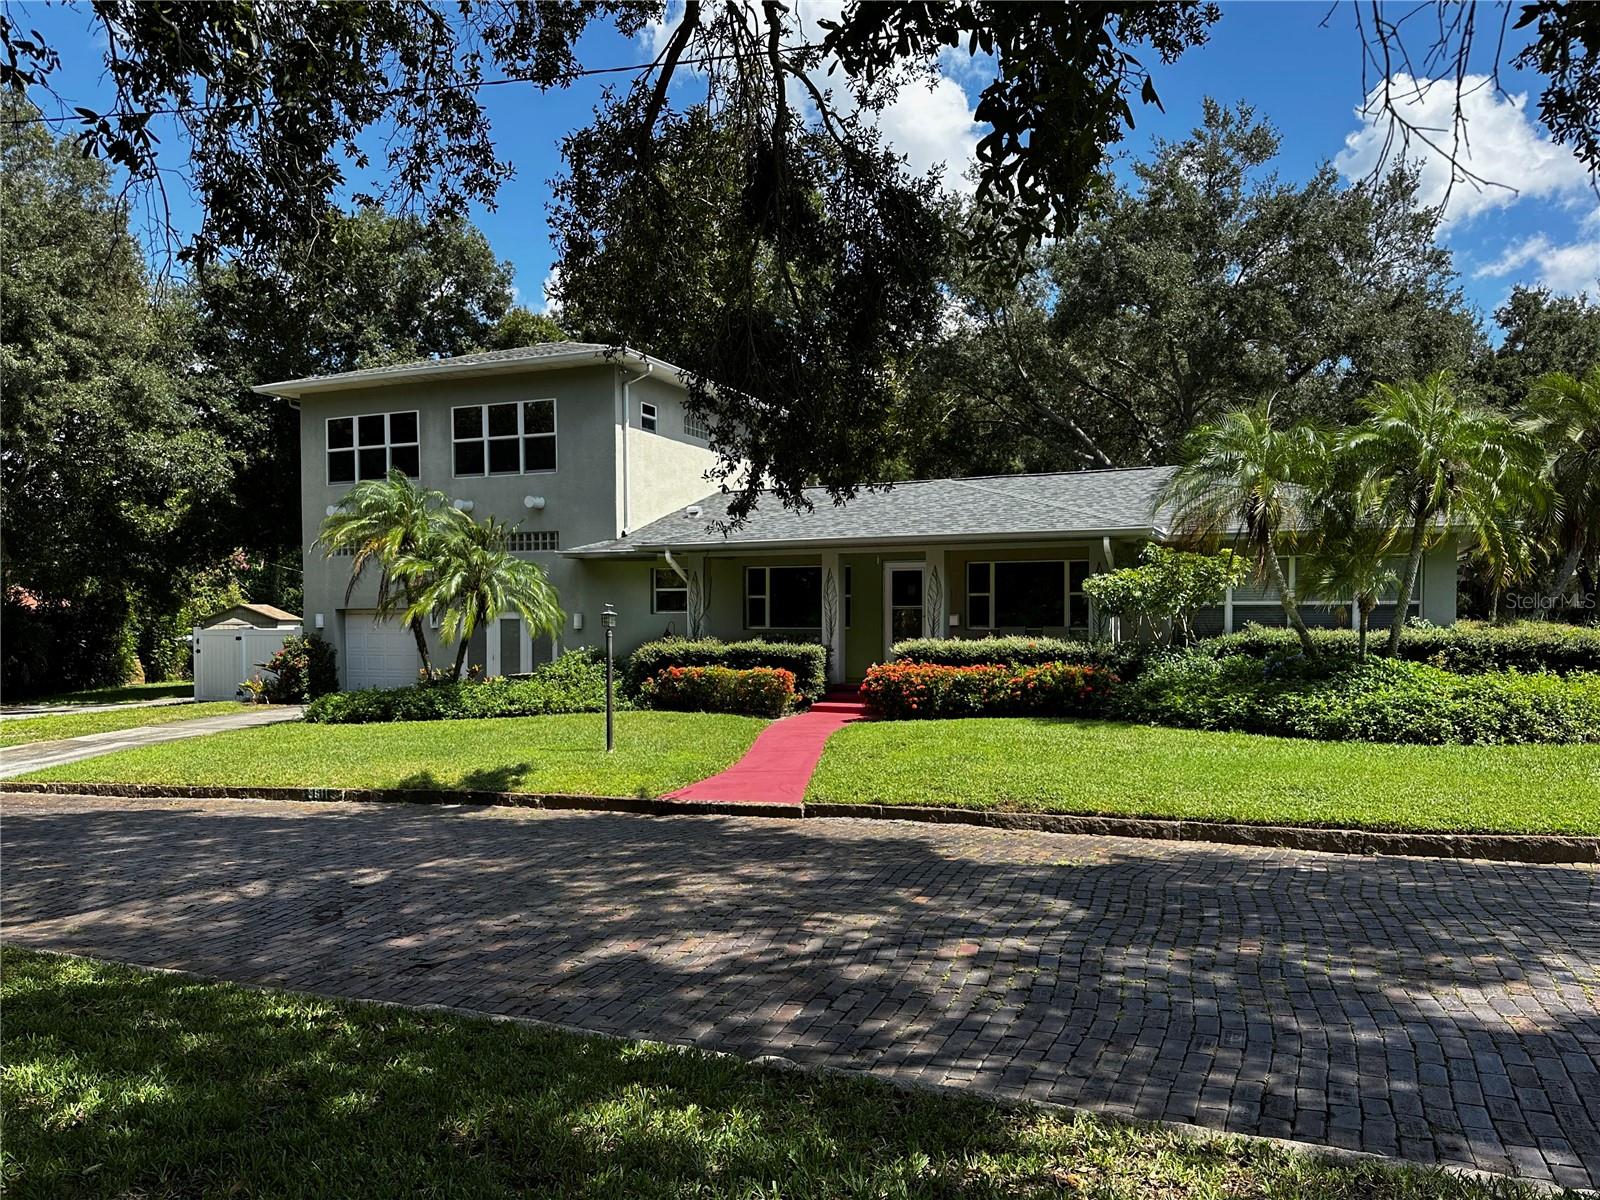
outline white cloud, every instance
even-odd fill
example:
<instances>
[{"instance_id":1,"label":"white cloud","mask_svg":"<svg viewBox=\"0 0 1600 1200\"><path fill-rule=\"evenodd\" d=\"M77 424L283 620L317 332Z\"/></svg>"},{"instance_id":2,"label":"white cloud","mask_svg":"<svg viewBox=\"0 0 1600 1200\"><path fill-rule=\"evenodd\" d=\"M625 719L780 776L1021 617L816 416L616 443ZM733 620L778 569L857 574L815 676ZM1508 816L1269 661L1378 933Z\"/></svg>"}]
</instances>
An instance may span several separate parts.
<instances>
[{"instance_id":1,"label":"white cloud","mask_svg":"<svg viewBox=\"0 0 1600 1200\"><path fill-rule=\"evenodd\" d=\"M1600 300L1600 239L1558 245L1543 234L1537 234L1510 247L1496 260L1476 270L1474 276L1498 278L1523 273L1530 267L1536 268L1535 281L1555 292L1565 294L1585 293Z\"/></svg>"},{"instance_id":2,"label":"white cloud","mask_svg":"<svg viewBox=\"0 0 1600 1200\"><path fill-rule=\"evenodd\" d=\"M1587 171L1570 150L1546 138L1525 113L1526 94L1508 96L1498 91L1487 76L1467 75L1459 96L1464 126L1454 168L1451 162L1457 93L1454 79L1421 80L1400 73L1389 81L1389 92L1400 115L1417 130L1407 145L1397 127L1390 158L1402 156L1420 170L1422 198L1428 204L1446 203L1446 223L1467 221L1481 213L1511 206L1526 197L1561 199L1577 198L1588 186ZM1382 164L1390 121L1380 108L1384 85L1378 84L1356 114L1362 127L1348 135L1334 163L1349 178L1366 177Z\"/></svg>"},{"instance_id":3,"label":"white cloud","mask_svg":"<svg viewBox=\"0 0 1600 1200\"><path fill-rule=\"evenodd\" d=\"M905 157L909 171L918 175L939 164L944 164L944 186L963 194L973 188L965 176L981 133L962 80L986 79L983 66L993 61L947 50L939 55L937 75L910 79L881 112L866 114L894 152ZM839 17L844 7L842 0L804 0L795 7L795 32L804 43L818 43L826 34L818 22ZM683 0L670 0L662 17L642 30L638 38L653 57L659 55L684 14ZM809 76L818 91L832 96L841 113L855 111L854 100L836 72L830 75L825 64ZM814 119L815 108L805 87L791 83L789 97L792 106ZM752 19L763 19L758 11Z\"/></svg>"},{"instance_id":4,"label":"white cloud","mask_svg":"<svg viewBox=\"0 0 1600 1200\"><path fill-rule=\"evenodd\" d=\"M541 299L534 311L546 315L552 315L555 305L554 292L560 281L560 267L558 263L551 267L541 285Z\"/></svg>"}]
</instances>

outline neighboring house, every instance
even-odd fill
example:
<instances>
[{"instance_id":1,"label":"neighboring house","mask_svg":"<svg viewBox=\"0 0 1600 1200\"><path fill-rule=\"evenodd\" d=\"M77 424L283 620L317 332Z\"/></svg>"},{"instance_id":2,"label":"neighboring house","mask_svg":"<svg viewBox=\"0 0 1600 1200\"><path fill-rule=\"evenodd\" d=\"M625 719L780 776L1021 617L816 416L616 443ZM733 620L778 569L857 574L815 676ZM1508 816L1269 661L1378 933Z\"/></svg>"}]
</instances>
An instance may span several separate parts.
<instances>
[{"instance_id":1,"label":"neighboring house","mask_svg":"<svg viewBox=\"0 0 1600 1200\"><path fill-rule=\"evenodd\" d=\"M567 648L600 644L602 605L615 605L619 653L661 635L806 638L830 646L833 676L856 680L900 638L1015 633L1088 637L1102 626L1081 585L1089 574L1133 563L1142 544L1171 534L1151 513L1171 467L901 482L837 506L819 489L808 512L764 503L744 525L724 534L728 498L712 491L713 454L703 425L683 407L684 386L675 367L632 350L565 342L263 385L257 391L290 399L301 409L302 499L307 624L336 644L344 686L399 685L416 679L414 639L396 623L374 620L375 579L364 580L347 601L349 558L326 558L314 544L320 523L352 483L398 469L480 517L492 514L519 526L512 549L545 567L568 615L559 639L532 639L515 617L476 635L467 659L494 675L524 671ZM1427 554L1414 612L1441 625L1455 620L1457 548L1449 543ZM1201 632L1221 632L1251 622L1282 624L1282 611L1271 594L1243 586L1195 622ZM1308 624L1349 625L1351 605L1307 607Z\"/></svg>"}]
</instances>

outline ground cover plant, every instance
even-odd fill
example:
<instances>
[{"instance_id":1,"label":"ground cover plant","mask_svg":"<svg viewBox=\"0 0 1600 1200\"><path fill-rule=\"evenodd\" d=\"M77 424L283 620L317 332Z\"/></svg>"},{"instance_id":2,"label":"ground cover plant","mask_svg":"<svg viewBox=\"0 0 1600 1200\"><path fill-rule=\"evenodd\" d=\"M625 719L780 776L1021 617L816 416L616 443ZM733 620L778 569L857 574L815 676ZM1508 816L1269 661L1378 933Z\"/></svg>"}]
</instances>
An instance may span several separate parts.
<instances>
[{"instance_id":1,"label":"ground cover plant","mask_svg":"<svg viewBox=\"0 0 1600 1200\"><path fill-rule=\"evenodd\" d=\"M719 772L741 756L766 722L732 715L628 711L616 715L616 752L606 754L602 714L573 714L526 718L385 723L367 726L289 723L134 749L32 773L27 779L232 787L405 788L611 795L660 795Z\"/></svg>"},{"instance_id":2,"label":"ground cover plant","mask_svg":"<svg viewBox=\"0 0 1600 1200\"><path fill-rule=\"evenodd\" d=\"M1221 657L1190 653L1151 660L1135 682L1114 692L1107 711L1120 719L1186 727L1276 734L1341 741L1486 744L1600 742L1600 673L1567 675L1490 670L1466 676L1424 664L1384 659L1309 662L1302 659L1272 661L1248 655Z\"/></svg>"},{"instance_id":3,"label":"ground cover plant","mask_svg":"<svg viewBox=\"0 0 1600 1200\"><path fill-rule=\"evenodd\" d=\"M306 719L309 723L344 724L530 716L604 711L604 662L591 650L572 651L526 675L456 682L452 680L402 688L357 690L326 695L307 706Z\"/></svg>"},{"instance_id":4,"label":"ground cover plant","mask_svg":"<svg viewBox=\"0 0 1600 1200\"><path fill-rule=\"evenodd\" d=\"M4 1181L8 1194L82 1197L210 1195L337 1196L354 1200L401 1195L704 1198L970 1197L974 1200L1034 1200L1086 1193L1107 1200L1207 1200L1256 1195L1317 1197L1323 1200L1531 1200L1532 1192L1416 1168L1334 1162L1234 1139L1200 1140L1087 1116L1005 1108L974 1098L898 1091L871 1079L797 1075L659 1045L586 1038L526 1026L198 981L10 947L3 950L3 1099L8 1116Z\"/></svg>"},{"instance_id":5,"label":"ground cover plant","mask_svg":"<svg viewBox=\"0 0 1600 1200\"><path fill-rule=\"evenodd\" d=\"M161 725L244 711L244 706L234 700L202 703L165 705L95 712L53 714L0 721L0 746L10 746L155 725Z\"/></svg>"},{"instance_id":6,"label":"ground cover plant","mask_svg":"<svg viewBox=\"0 0 1600 1200\"><path fill-rule=\"evenodd\" d=\"M737 669L768 668L789 670L794 676L796 692L805 700L814 700L827 690L827 650L819 644L755 639L728 643L714 638L691 639L669 638L643 644L624 661L622 672L624 687L630 695L637 695L647 680L672 667L720 666Z\"/></svg>"},{"instance_id":7,"label":"ground cover plant","mask_svg":"<svg viewBox=\"0 0 1600 1200\"><path fill-rule=\"evenodd\" d=\"M947 722L865 722L849 725L830 740L807 793L807 800L867 804L916 804L980 809L1129 815L1391 829L1600 835L1600 746L1427 746L1329 742L1069 719L982 718Z\"/></svg>"}]
</instances>

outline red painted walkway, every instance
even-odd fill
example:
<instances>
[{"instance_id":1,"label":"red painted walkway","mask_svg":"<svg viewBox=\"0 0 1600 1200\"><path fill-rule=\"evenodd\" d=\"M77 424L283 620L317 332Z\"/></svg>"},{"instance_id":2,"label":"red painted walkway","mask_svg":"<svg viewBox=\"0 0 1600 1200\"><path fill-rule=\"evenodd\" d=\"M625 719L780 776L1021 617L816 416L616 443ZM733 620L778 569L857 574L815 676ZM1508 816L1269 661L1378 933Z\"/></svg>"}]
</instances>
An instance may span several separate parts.
<instances>
[{"instance_id":1,"label":"red painted walkway","mask_svg":"<svg viewBox=\"0 0 1600 1200\"><path fill-rule=\"evenodd\" d=\"M802 713L775 721L761 733L744 756L725 771L667 795L668 799L702 801L791 804L799 806L828 738L846 724L865 718L865 709L854 690L831 693Z\"/></svg>"}]
</instances>

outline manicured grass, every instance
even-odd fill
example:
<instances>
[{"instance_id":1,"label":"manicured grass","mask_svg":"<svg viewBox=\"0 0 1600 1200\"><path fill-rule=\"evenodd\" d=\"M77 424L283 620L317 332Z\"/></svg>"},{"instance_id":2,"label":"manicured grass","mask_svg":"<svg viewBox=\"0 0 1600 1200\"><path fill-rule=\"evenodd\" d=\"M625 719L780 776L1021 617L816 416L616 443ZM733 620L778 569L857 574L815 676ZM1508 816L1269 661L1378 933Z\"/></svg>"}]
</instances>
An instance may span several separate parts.
<instances>
[{"instance_id":1,"label":"manicured grass","mask_svg":"<svg viewBox=\"0 0 1600 1200\"><path fill-rule=\"evenodd\" d=\"M183 721L241 711L246 706L236 701L188 704L20 718L0 722L0 747Z\"/></svg>"},{"instance_id":2,"label":"manicured grass","mask_svg":"<svg viewBox=\"0 0 1600 1200\"><path fill-rule=\"evenodd\" d=\"M35 697L17 703L61 705L95 705L192 697L194 685L190 680L122 685Z\"/></svg>"},{"instance_id":3,"label":"manicured grass","mask_svg":"<svg viewBox=\"0 0 1600 1200\"><path fill-rule=\"evenodd\" d=\"M1000 718L933 721L868 722L848 726L830 741L807 795L813 801L925 805L1051 812L1138 815L1398 829L1600 834L1600 746L1432 746L1335 743L1091 721Z\"/></svg>"},{"instance_id":4,"label":"manicured grass","mask_svg":"<svg viewBox=\"0 0 1600 1200\"><path fill-rule=\"evenodd\" d=\"M744 753L766 721L726 715L628 711L616 715L616 752L605 754L603 714L355 725L287 724L231 732L122 752L27 775L28 779L180 785L422 788L616 795L659 795L720 771Z\"/></svg>"},{"instance_id":5,"label":"manicured grass","mask_svg":"<svg viewBox=\"0 0 1600 1200\"><path fill-rule=\"evenodd\" d=\"M3 1100L7 1116L3 1174L6 1194L35 1196L490 1197L850 1197L1037 1198L1084 1195L1120 1200L1190 1200L1267 1195L1325 1200L1439 1200L1532 1194L1510 1183L1496 1189L1431 1170L1340 1164L1234 1140L1205 1141L1094 1119L1006 1109L971 1098L902 1093L875 1081L793 1075L652 1045L581 1038L522 1026L205 983L11 948L4 952Z\"/></svg>"}]
</instances>

